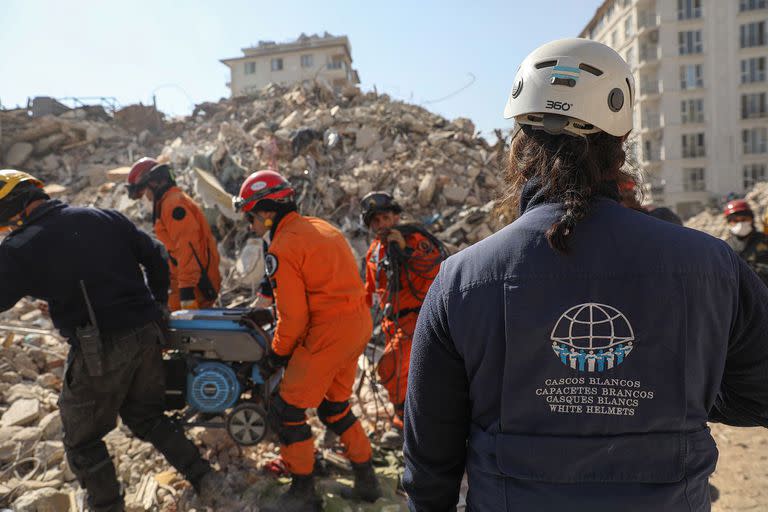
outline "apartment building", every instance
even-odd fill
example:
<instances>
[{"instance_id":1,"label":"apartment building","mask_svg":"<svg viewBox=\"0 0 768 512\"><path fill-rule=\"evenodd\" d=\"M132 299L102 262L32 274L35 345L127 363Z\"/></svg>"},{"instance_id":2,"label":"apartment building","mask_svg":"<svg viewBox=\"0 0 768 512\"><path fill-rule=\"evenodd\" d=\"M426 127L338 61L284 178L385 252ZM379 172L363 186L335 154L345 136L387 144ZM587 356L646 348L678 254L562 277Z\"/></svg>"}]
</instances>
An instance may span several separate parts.
<instances>
[{"instance_id":1,"label":"apartment building","mask_svg":"<svg viewBox=\"0 0 768 512\"><path fill-rule=\"evenodd\" d=\"M649 181L647 198L655 204L672 207L682 216L687 217L733 193L740 194L748 190L755 182L768 180L768 82L766 78L768 54L768 0L605 0L580 35L609 45L621 54L632 67L638 89L635 109L634 152Z\"/></svg>"},{"instance_id":2,"label":"apartment building","mask_svg":"<svg viewBox=\"0 0 768 512\"><path fill-rule=\"evenodd\" d=\"M257 91L270 83L278 83L286 85L298 82L322 81L338 90L345 86L360 83L357 71L352 68L351 46L347 36L334 36L326 32L322 36L301 34L294 42L278 43L271 41L260 41L255 47L242 48L243 56L220 61L230 68L230 80L227 84L231 91L232 96L246 95Z\"/></svg>"}]
</instances>

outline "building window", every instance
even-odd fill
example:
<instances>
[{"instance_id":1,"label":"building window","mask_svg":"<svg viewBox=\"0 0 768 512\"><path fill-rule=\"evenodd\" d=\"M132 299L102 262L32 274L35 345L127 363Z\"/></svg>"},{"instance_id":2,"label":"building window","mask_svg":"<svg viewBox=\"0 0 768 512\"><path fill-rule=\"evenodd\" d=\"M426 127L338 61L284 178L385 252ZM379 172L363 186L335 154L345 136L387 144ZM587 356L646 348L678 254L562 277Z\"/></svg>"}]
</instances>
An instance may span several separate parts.
<instances>
[{"instance_id":1,"label":"building window","mask_svg":"<svg viewBox=\"0 0 768 512\"><path fill-rule=\"evenodd\" d=\"M703 87L703 66L700 64L691 64L680 66L680 71L681 89L685 90Z\"/></svg>"},{"instance_id":2,"label":"building window","mask_svg":"<svg viewBox=\"0 0 768 512\"><path fill-rule=\"evenodd\" d=\"M765 154L768 150L768 128L764 127L755 127L757 128L746 129L742 130L743 153L746 155L749 154Z\"/></svg>"},{"instance_id":3,"label":"building window","mask_svg":"<svg viewBox=\"0 0 768 512\"><path fill-rule=\"evenodd\" d=\"M741 84L747 83L764 82L766 81L766 57L756 57L758 58L753 58L741 60Z\"/></svg>"},{"instance_id":4,"label":"building window","mask_svg":"<svg viewBox=\"0 0 768 512\"><path fill-rule=\"evenodd\" d=\"M705 169L700 167L696 168L683 168L683 191L690 192L703 191L706 189L705 176Z\"/></svg>"},{"instance_id":5,"label":"building window","mask_svg":"<svg viewBox=\"0 0 768 512\"><path fill-rule=\"evenodd\" d=\"M631 14L625 19L624 28L624 35L625 39L629 39L633 34L633 19Z\"/></svg>"},{"instance_id":6,"label":"building window","mask_svg":"<svg viewBox=\"0 0 768 512\"><path fill-rule=\"evenodd\" d=\"M692 123L699 123L704 122L704 99L689 99L681 101L681 121L683 124Z\"/></svg>"},{"instance_id":7,"label":"building window","mask_svg":"<svg viewBox=\"0 0 768 512\"><path fill-rule=\"evenodd\" d=\"M695 134L686 134L682 135L682 158L697 158L706 156L704 136L704 133L697 133Z\"/></svg>"},{"instance_id":8,"label":"building window","mask_svg":"<svg viewBox=\"0 0 768 512\"><path fill-rule=\"evenodd\" d=\"M244 73L247 74L254 74L256 71L256 63L254 62L248 62L244 63Z\"/></svg>"},{"instance_id":9,"label":"building window","mask_svg":"<svg viewBox=\"0 0 768 512\"><path fill-rule=\"evenodd\" d=\"M743 178L744 190L749 190L758 182L766 181L766 164L748 164L743 167Z\"/></svg>"},{"instance_id":10,"label":"building window","mask_svg":"<svg viewBox=\"0 0 768 512\"><path fill-rule=\"evenodd\" d=\"M342 69L344 64L344 61L342 56L334 56L331 61L327 64L328 69Z\"/></svg>"},{"instance_id":11,"label":"building window","mask_svg":"<svg viewBox=\"0 0 768 512\"><path fill-rule=\"evenodd\" d=\"M283 70L283 59L281 58L274 58L272 59L271 60L271 71L279 71Z\"/></svg>"},{"instance_id":12,"label":"building window","mask_svg":"<svg viewBox=\"0 0 768 512\"><path fill-rule=\"evenodd\" d=\"M740 25L740 42L741 48L764 46L766 43L766 22L764 21L751 23Z\"/></svg>"},{"instance_id":13,"label":"building window","mask_svg":"<svg viewBox=\"0 0 768 512\"><path fill-rule=\"evenodd\" d=\"M743 94L741 97L741 107L742 111L741 115L742 119L763 118L768 113L768 109L766 103L766 93L757 93Z\"/></svg>"},{"instance_id":14,"label":"building window","mask_svg":"<svg viewBox=\"0 0 768 512\"><path fill-rule=\"evenodd\" d=\"M740 0L740 11L746 11L766 8L768 5L768 0Z\"/></svg>"},{"instance_id":15,"label":"building window","mask_svg":"<svg viewBox=\"0 0 768 512\"><path fill-rule=\"evenodd\" d=\"M313 55L311 54L304 54L306 55L301 55L301 67L304 68L310 68L314 66L314 62Z\"/></svg>"},{"instance_id":16,"label":"building window","mask_svg":"<svg viewBox=\"0 0 768 512\"><path fill-rule=\"evenodd\" d=\"M613 30L611 33L610 40L610 46L615 49L617 46L617 30Z\"/></svg>"},{"instance_id":17,"label":"building window","mask_svg":"<svg viewBox=\"0 0 768 512\"><path fill-rule=\"evenodd\" d=\"M678 0L678 20L692 19L701 17L701 0Z\"/></svg>"},{"instance_id":18,"label":"building window","mask_svg":"<svg viewBox=\"0 0 768 512\"><path fill-rule=\"evenodd\" d=\"M684 55L702 53L703 51L702 36L701 30L697 30L695 31L684 31L678 33L679 55Z\"/></svg>"}]
</instances>

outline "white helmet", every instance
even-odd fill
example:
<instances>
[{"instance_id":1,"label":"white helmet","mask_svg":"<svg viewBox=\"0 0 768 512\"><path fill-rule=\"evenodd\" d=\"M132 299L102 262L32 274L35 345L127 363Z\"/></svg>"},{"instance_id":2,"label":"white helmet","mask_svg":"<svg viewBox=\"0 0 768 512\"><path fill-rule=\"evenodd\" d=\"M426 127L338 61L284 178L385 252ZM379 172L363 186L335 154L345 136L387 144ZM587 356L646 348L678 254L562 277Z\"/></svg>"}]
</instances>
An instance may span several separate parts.
<instances>
[{"instance_id":1,"label":"white helmet","mask_svg":"<svg viewBox=\"0 0 768 512\"><path fill-rule=\"evenodd\" d=\"M518 70L504 113L505 119L514 118L517 124L539 126L549 133L558 134L565 132L575 135L583 135L603 131L615 136L625 136L632 128L633 103L635 98L634 80L629 66L617 52L607 46L592 40L577 38L568 38L550 42L534 50L523 62Z\"/></svg>"}]
</instances>

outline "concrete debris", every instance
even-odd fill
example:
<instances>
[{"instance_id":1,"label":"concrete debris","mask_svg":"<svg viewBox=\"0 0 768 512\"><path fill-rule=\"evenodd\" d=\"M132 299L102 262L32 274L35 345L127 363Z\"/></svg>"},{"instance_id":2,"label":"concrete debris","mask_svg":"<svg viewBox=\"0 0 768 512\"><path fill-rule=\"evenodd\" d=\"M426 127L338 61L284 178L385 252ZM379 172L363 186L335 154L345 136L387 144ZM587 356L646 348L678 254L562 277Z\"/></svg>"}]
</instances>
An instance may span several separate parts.
<instances>
[{"instance_id":1,"label":"concrete debris","mask_svg":"<svg viewBox=\"0 0 768 512\"><path fill-rule=\"evenodd\" d=\"M7 426L23 426L31 423L38 418L40 411L40 402L36 399L21 399L14 402L8 410L4 412L0 421L0 425Z\"/></svg>"},{"instance_id":2,"label":"concrete debris","mask_svg":"<svg viewBox=\"0 0 768 512\"><path fill-rule=\"evenodd\" d=\"M70 510L70 498L69 493L62 492L52 487L46 487L35 490L26 493L13 503L15 512L66 512Z\"/></svg>"}]
</instances>

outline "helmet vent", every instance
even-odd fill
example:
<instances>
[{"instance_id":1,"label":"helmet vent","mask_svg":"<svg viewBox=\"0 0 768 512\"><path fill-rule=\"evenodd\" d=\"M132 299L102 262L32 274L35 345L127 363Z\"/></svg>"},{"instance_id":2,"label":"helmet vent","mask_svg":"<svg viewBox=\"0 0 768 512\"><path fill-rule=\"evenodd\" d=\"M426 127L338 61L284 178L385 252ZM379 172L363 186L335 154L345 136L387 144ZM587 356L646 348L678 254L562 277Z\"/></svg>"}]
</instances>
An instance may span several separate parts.
<instances>
[{"instance_id":1,"label":"helmet vent","mask_svg":"<svg viewBox=\"0 0 768 512\"><path fill-rule=\"evenodd\" d=\"M535 67L537 69L541 69L549 67L553 67L557 65L557 61L555 60L549 60L547 61L543 61L536 64Z\"/></svg>"},{"instance_id":2,"label":"helmet vent","mask_svg":"<svg viewBox=\"0 0 768 512\"><path fill-rule=\"evenodd\" d=\"M629 95L630 105L633 104L633 94L634 92L632 87L628 78L625 79L628 87Z\"/></svg>"},{"instance_id":3,"label":"helmet vent","mask_svg":"<svg viewBox=\"0 0 768 512\"><path fill-rule=\"evenodd\" d=\"M586 71L596 76L601 76L604 72L599 69L587 64L582 63L579 65L579 69Z\"/></svg>"}]
</instances>

